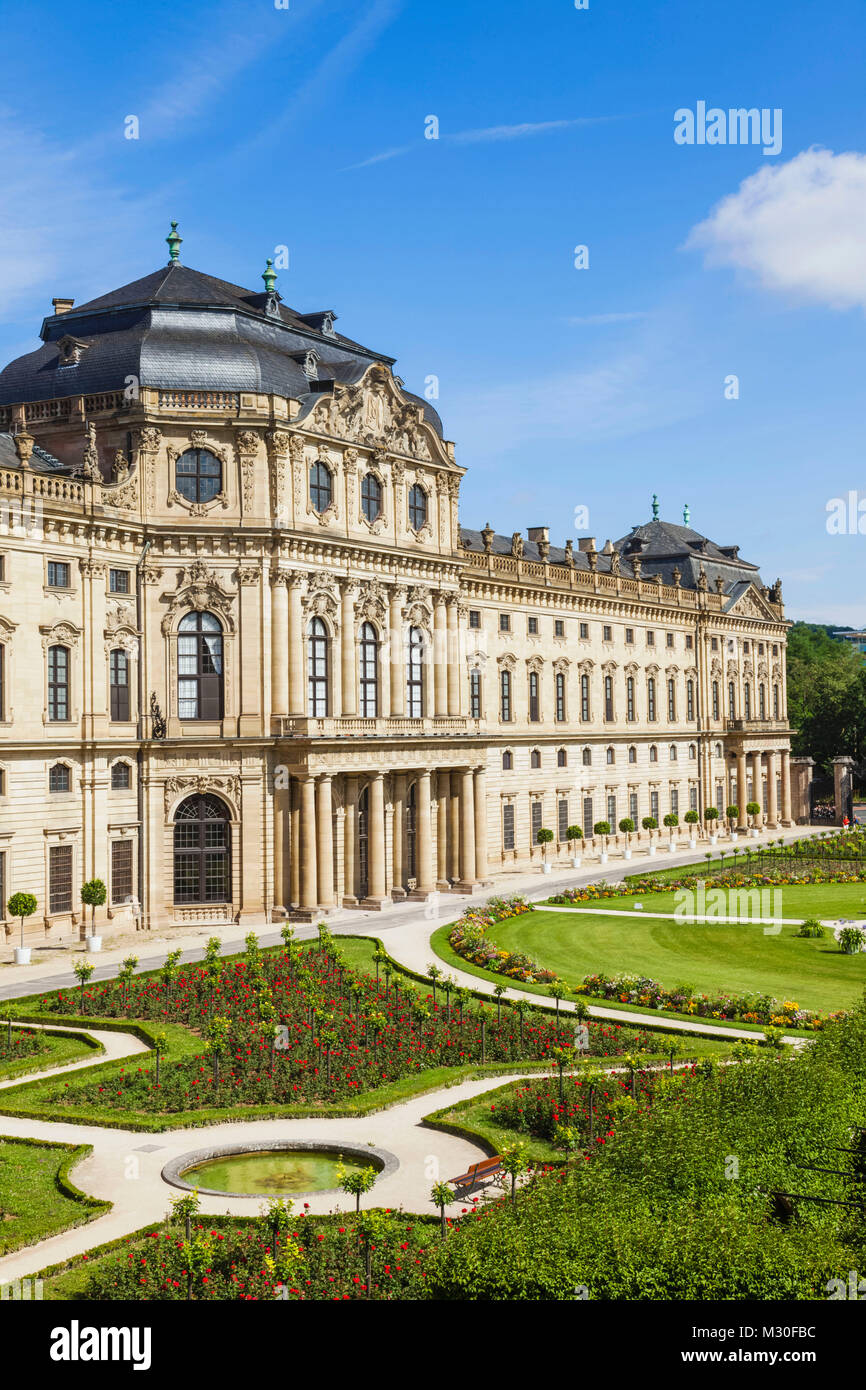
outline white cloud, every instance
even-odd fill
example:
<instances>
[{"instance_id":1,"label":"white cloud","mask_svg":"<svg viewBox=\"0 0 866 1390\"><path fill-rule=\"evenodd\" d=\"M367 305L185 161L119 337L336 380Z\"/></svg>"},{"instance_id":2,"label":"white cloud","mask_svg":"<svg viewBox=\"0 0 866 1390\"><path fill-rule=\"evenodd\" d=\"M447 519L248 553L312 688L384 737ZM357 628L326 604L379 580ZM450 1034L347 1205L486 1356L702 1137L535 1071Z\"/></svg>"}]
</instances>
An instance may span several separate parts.
<instances>
[{"instance_id":1,"label":"white cloud","mask_svg":"<svg viewBox=\"0 0 866 1390\"><path fill-rule=\"evenodd\" d=\"M493 126L450 133L444 130L436 141L427 141L420 132L416 143L388 149L344 168L340 172L359 169L411 153L426 144L471 144L505 142L548 133L552 131L605 123L627 118L621 116L603 116L562 119L540 122Z\"/></svg>"},{"instance_id":2,"label":"white cloud","mask_svg":"<svg viewBox=\"0 0 866 1390\"><path fill-rule=\"evenodd\" d=\"M685 247L704 250L707 265L729 265L753 275L761 288L838 309L866 306L866 155L853 152L838 154L813 147L786 163L763 168L742 182L738 190L720 201L707 218L691 230Z\"/></svg>"}]
</instances>

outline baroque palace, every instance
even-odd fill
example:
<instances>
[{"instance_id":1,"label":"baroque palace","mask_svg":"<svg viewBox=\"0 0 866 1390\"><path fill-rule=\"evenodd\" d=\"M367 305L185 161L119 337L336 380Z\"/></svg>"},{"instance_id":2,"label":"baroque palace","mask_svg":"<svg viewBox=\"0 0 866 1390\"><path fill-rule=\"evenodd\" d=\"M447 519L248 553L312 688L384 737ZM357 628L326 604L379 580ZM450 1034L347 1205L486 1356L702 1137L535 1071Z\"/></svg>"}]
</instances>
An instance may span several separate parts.
<instances>
[{"instance_id":1,"label":"baroque palace","mask_svg":"<svg viewBox=\"0 0 866 1390\"><path fill-rule=\"evenodd\" d=\"M341 335L330 310L299 314L282 303L270 261L258 293L183 267L173 225L168 266L81 306L59 298L41 328L42 345L0 372L0 904L15 890L35 893L40 907L26 925L32 939L64 937L82 924L81 883L98 876L109 886L106 914L120 927L195 922L253 922L414 897L493 880L540 859L538 829L553 830L551 853L566 855L566 828L676 814L738 805L757 800L770 827L793 821L781 584L764 585L755 566L688 527L653 519L614 542L550 545L545 526L507 537L459 526L460 469L432 404L406 391L391 359Z\"/></svg>"}]
</instances>

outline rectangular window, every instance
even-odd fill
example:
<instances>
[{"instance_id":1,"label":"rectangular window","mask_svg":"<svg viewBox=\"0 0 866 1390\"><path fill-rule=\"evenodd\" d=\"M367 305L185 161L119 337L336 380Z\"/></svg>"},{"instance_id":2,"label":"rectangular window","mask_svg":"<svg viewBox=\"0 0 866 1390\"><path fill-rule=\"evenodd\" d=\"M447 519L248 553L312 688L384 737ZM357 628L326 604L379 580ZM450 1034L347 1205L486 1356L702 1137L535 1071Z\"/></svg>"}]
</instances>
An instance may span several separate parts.
<instances>
[{"instance_id":1,"label":"rectangular window","mask_svg":"<svg viewBox=\"0 0 866 1390\"><path fill-rule=\"evenodd\" d=\"M480 610L469 610L469 625L470 629L481 629L481 614Z\"/></svg>"},{"instance_id":2,"label":"rectangular window","mask_svg":"<svg viewBox=\"0 0 866 1390\"><path fill-rule=\"evenodd\" d=\"M539 687L539 677L537 672L529 672L529 718L530 722L539 722L540 716Z\"/></svg>"},{"instance_id":3,"label":"rectangular window","mask_svg":"<svg viewBox=\"0 0 866 1390\"><path fill-rule=\"evenodd\" d=\"M73 907L73 848L70 844L49 847L49 914L71 912Z\"/></svg>"},{"instance_id":4,"label":"rectangular window","mask_svg":"<svg viewBox=\"0 0 866 1390\"><path fill-rule=\"evenodd\" d=\"M531 842L533 845L537 843L537 833L542 827L542 815L543 807L540 799L533 799L531 803Z\"/></svg>"},{"instance_id":5,"label":"rectangular window","mask_svg":"<svg viewBox=\"0 0 866 1390\"><path fill-rule=\"evenodd\" d=\"M672 814L678 815L679 811L679 798L678 789L674 788L671 788L670 793L670 810Z\"/></svg>"},{"instance_id":6,"label":"rectangular window","mask_svg":"<svg viewBox=\"0 0 866 1390\"><path fill-rule=\"evenodd\" d=\"M129 839L111 841L111 904L120 904L133 895L133 841Z\"/></svg>"},{"instance_id":7,"label":"rectangular window","mask_svg":"<svg viewBox=\"0 0 866 1390\"><path fill-rule=\"evenodd\" d=\"M48 713L50 721L66 721L69 717L69 649L61 646L52 646L48 653Z\"/></svg>"},{"instance_id":8,"label":"rectangular window","mask_svg":"<svg viewBox=\"0 0 866 1390\"><path fill-rule=\"evenodd\" d=\"M764 781L762 784L762 794L761 801L763 813L766 816L768 812L768 782Z\"/></svg>"},{"instance_id":9,"label":"rectangular window","mask_svg":"<svg viewBox=\"0 0 866 1390\"><path fill-rule=\"evenodd\" d=\"M607 625L603 625L603 641L608 642L612 641L612 627Z\"/></svg>"},{"instance_id":10,"label":"rectangular window","mask_svg":"<svg viewBox=\"0 0 866 1390\"><path fill-rule=\"evenodd\" d=\"M632 791L629 795L629 817L633 822L636 828L638 825L638 794Z\"/></svg>"},{"instance_id":11,"label":"rectangular window","mask_svg":"<svg viewBox=\"0 0 866 1390\"><path fill-rule=\"evenodd\" d=\"M711 651L718 651L718 637L711 637Z\"/></svg>"},{"instance_id":12,"label":"rectangular window","mask_svg":"<svg viewBox=\"0 0 866 1390\"><path fill-rule=\"evenodd\" d=\"M593 833L593 802L591 797L585 797L583 801L583 823L584 837L587 838L591 837Z\"/></svg>"},{"instance_id":13,"label":"rectangular window","mask_svg":"<svg viewBox=\"0 0 866 1390\"><path fill-rule=\"evenodd\" d=\"M499 618L499 628L500 632L510 632L510 615L505 613L500 613Z\"/></svg>"},{"instance_id":14,"label":"rectangular window","mask_svg":"<svg viewBox=\"0 0 866 1390\"><path fill-rule=\"evenodd\" d=\"M558 800L557 814L558 816L558 838L560 842L564 842L567 838L566 834L569 822L569 804L567 798L562 798Z\"/></svg>"},{"instance_id":15,"label":"rectangular window","mask_svg":"<svg viewBox=\"0 0 866 1390\"><path fill-rule=\"evenodd\" d=\"M555 678L556 705L555 710L555 717L558 722L564 722L566 718L565 683L565 674L562 672L557 672Z\"/></svg>"},{"instance_id":16,"label":"rectangular window","mask_svg":"<svg viewBox=\"0 0 866 1390\"><path fill-rule=\"evenodd\" d=\"M583 674L580 681L581 695L581 720L588 723L590 716L589 675Z\"/></svg>"},{"instance_id":17,"label":"rectangular window","mask_svg":"<svg viewBox=\"0 0 866 1390\"><path fill-rule=\"evenodd\" d=\"M68 563L63 562L49 561L47 565L47 582L49 587L66 588L70 588L70 567Z\"/></svg>"},{"instance_id":18,"label":"rectangular window","mask_svg":"<svg viewBox=\"0 0 866 1390\"><path fill-rule=\"evenodd\" d=\"M666 635L666 647L670 649L674 647L675 638L673 633L668 632Z\"/></svg>"},{"instance_id":19,"label":"rectangular window","mask_svg":"<svg viewBox=\"0 0 866 1390\"><path fill-rule=\"evenodd\" d=\"M724 783L717 783L716 794L716 808L720 818L724 817L726 808L725 799L725 792Z\"/></svg>"},{"instance_id":20,"label":"rectangular window","mask_svg":"<svg viewBox=\"0 0 866 1390\"><path fill-rule=\"evenodd\" d=\"M650 646L655 646L655 634L653 630L648 630L646 635L647 645Z\"/></svg>"},{"instance_id":21,"label":"rectangular window","mask_svg":"<svg viewBox=\"0 0 866 1390\"><path fill-rule=\"evenodd\" d=\"M687 681L687 721L693 721L695 717L694 702L694 683L691 679Z\"/></svg>"},{"instance_id":22,"label":"rectangular window","mask_svg":"<svg viewBox=\"0 0 866 1390\"><path fill-rule=\"evenodd\" d=\"M650 790L650 813L651 817L658 821L659 815L659 795L657 790Z\"/></svg>"},{"instance_id":23,"label":"rectangular window","mask_svg":"<svg viewBox=\"0 0 866 1390\"><path fill-rule=\"evenodd\" d=\"M555 620L554 627L554 635L559 638L564 637L564 620Z\"/></svg>"},{"instance_id":24,"label":"rectangular window","mask_svg":"<svg viewBox=\"0 0 866 1390\"><path fill-rule=\"evenodd\" d=\"M720 716L719 687L718 681L712 682L712 718L717 721Z\"/></svg>"},{"instance_id":25,"label":"rectangular window","mask_svg":"<svg viewBox=\"0 0 866 1390\"><path fill-rule=\"evenodd\" d=\"M687 650L693 650L693 636L690 634L686 634L685 645Z\"/></svg>"},{"instance_id":26,"label":"rectangular window","mask_svg":"<svg viewBox=\"0 0 866 1390\"><path fill-rule=\"evenodd\" d=\"M0 852L0 921L4 920L6 916L7 889L6 874L6 852Z\"/></svg>"},{"instance_id":27,"label":"rectangular window","mask_svg":"<svg viewBox=\"0 0 866 1390\"><path fill-rule=\"evenodd\" d=\"M130 715L129 663L127 653L121 649L115 649L110 652L110 720L115 721L129 721Z\"/></svg>"},{"instance_id":28,"label":"rectangular window","mask_svg":"<svg viewBox=\"0 0 866 1390\"><path fill-rule=\"evenodd\" d=\"M676 718L676 708L675 683L673 679L669 679L667 688L668 692L668 722L675 722Z\"/></svg>"},{"instance_id":29,"label":"rectangular window","mask_svg":"<svg viewBox=\"0 0 866 1390\"><path fill-rule=\"evenodd\" d=\"M503 722L510 722L512 717L511 694L511 673L507 670L503 670L500 674L500 717Z\"/></svg>"},{"instance_id":30,"label":"rectangular window","mask_svg":"<svg viewBox=\"0 0 866 1390\"><path fill-rule=\"evenodd\" d=\"M111 593L126 594L130 593L130 574L128 570L111 568L109 572L109 588Z\"/></svg>"},{"instance_id":31,"label":"rectangular window","mask_svg":"<svg viewBox=\"0 0 866 1390\"><path fill-rule=\"evenodd\" d=\"M617 828L617 806L615 793L607 795L607 820L611 827L611 831L615 832Z\"/></svg>"},{"instance_id":32,"label":"rectangular window","mask_svg":"<svg viewBox=\"0 0 866 1390\"><path fill-rule=\"evenodd\" d=\"M633 677L628 677L626 681L626 692L627 700L626 704L627 710L627 721L634 722L635 718L635 690Z\"/></svg>"},{"instance_id":33,"label":"rectangular window","mask_svg":"<svg viewBox=\"0 0 866 1390\"><path fill-rule=\"evenodd\" d=\"M613 679L610 675L604 677L604 706L605 712L604 717L606 722L612 722L614 719L613 694Z\"/></svg>"},{"instance_id":34,"label":"rectangular window","mask_svg":"<svg viewBox=\"0 0 866 1390\"><path fill-rule=\"evenodd\" d=\"M625 642L630 645L634 643L634 629L630 627L626 627L625 632Z\"/></svg>"},{"instance_id":35,"label":"rectangular window","mask_svg":"<svg viewBox=\"0 0 866 1390\"><path fill-rule=\"evenodd\" d=\"M481 719L481 672L477 668L470 671L470 717L477 719Z\"/></svg>"},{"instance_id":36,"label":"rectangular window","mask_svg":"<svg viewBox=\"0 0 866 1390\"><path fill-rule=\"evenodd\" d=\"M5 645L0 644L0 721L5 719L6 696L5 685L5 660L6 652Z\"/></svg>"},{"instance_id":37,"label":"rectangular window","mask_svg":"<svg viewBox=\"0 0 866 1390\"><path fill-rule=\"evenodd\" d=\"M588 624L582 621L579 625L579 635L580 639L587 639L589 635L589 631Z\"/></svg>"},{"instance_id":38,"label":"rectangular window","mask_svg":"<svg viewBox=\"0 0 866 1390\"><path fill-rule=\"evenodd\" d=\"M535 617L528 617L528 633L531 635L538 635L538 619Z\"/></svg>"},{"instance_id":39,"label":"rectangular window","mask_svg":"<svg viewBox=\"0 0 866 1390\"><path fill-rule=\"evenodd\" d=\"M647 717L650 722L655 722L656 718L656 697L655 680L651 677L647 684Z\"/></svg>"},{"instance_id":40,"label":"rectangular window","mask_svg":"<svg viewBox=\"0 0 866 1390\"><path fill-rule=\"evenodd\" d=\"M6 557L4 554L0 554L0 582L4 582L6 578Z\"/></svg>"},{"instance_id":41,"label":"rectangular window","mask_svg":"<svg viewBox=\"0 0 866 1390\"><path fill-rule=\"evenodd\" d=\"M503 807L503 850L508 851L513 851L515 847L515 809L513 804L507 803Z\"/></svg>"},{"instance_id":42,"label":"rectangular window","mask_svg":"<svg viewBox=\"0 0 866 1390\"><path fill-rule=\"evenodd\" d=\"M691 786L689 789L689 809L695 812L698 808L698 790L696 786Z\"/></svg>"}]
</instances>

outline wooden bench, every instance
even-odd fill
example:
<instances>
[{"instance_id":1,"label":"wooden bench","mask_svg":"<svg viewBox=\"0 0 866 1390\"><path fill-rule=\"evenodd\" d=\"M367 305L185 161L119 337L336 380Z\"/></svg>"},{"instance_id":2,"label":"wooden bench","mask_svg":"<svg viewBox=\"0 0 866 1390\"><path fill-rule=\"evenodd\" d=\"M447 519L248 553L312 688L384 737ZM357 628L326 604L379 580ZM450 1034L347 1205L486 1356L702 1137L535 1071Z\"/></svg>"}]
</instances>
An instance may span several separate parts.
<instances>
[{"instance_id":1,"label":"wooden bench","mask_svg":"<svg viewBox=\"0 0 866 1390\"><path fill-rule=\"evenodd\" d=\"M449 1186L453 1187L458 1198L466 1197L478 1187L485 1187L496 1181L502 1173L501 1156L498 1155L470 1166L466 1173L449 1180Z\"/></svg>"}]
</instances>

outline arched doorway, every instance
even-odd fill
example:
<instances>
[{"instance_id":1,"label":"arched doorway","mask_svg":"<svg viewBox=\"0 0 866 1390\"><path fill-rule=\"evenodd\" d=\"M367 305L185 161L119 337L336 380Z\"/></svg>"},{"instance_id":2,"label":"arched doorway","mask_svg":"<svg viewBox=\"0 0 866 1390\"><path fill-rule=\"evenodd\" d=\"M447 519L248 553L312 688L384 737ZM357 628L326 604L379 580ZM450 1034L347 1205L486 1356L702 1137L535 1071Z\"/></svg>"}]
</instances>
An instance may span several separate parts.
<instances>
[{"instance_id":1,"label":"arched doorway","mask_svg":"<svg viewBox=\"0 0 866 1390\"><path fill-rule=\"evenodd\" d=\"M206 794L187 797L179 806L174 816L174 904L207 903L225 903L231 901L231 837L230 814L225 804L217 796Z\"/></svg>"},{"instance_id":2,"label":"arched doorway","mask_svg":"<svg viewBox=\"0 0 866 1390\"><path fill-rule=\"evenodd\" d=\"M358 839L358 895L361 900L365 899L369 893L369 788L365 787L359 796L357 821Z\"/></svg>"}]
</instances>

